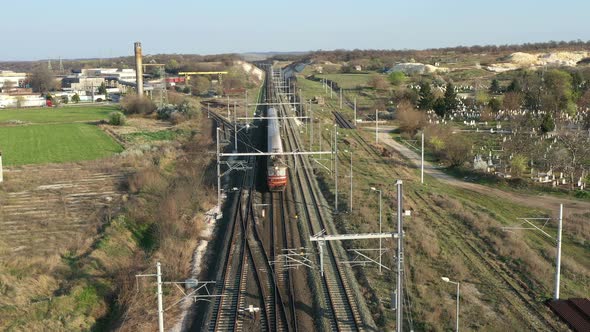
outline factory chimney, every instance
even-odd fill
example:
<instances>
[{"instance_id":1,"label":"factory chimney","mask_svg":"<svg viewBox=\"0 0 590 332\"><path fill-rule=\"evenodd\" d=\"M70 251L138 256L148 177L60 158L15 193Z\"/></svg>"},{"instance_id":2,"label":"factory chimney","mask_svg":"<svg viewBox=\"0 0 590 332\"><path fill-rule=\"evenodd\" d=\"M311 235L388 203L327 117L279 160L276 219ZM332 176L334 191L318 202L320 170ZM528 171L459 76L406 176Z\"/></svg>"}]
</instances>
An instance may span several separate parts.
<instances>
[{"instance_id":1,"label":"factory chimney","mask_svg":"<svg viewBox=\"0 0 590 332\"><path fill-rule=\"evenodd\" d=\"M135 56L136 74L136 78L137 94L142 97L144 93L143 88L143 75L142 56L142 52L141 43L139 42L135 42L134 44Z\"/></svg>"}]
</instances>

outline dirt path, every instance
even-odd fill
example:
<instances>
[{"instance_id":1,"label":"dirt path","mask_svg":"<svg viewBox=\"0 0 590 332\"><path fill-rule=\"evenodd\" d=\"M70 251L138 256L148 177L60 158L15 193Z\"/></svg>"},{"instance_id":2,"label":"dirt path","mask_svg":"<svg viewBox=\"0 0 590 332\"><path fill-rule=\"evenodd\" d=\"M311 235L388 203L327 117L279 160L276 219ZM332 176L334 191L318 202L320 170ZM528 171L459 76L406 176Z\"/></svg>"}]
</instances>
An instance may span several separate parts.
<instances>
[{"instance_id":1,"label":"dirt path","mask_svg":"<svg viewBox=\"0 0 590 332\"><path fill-rule=\"evenodd\" d=\"M566 216L570 214L580 214L590 212L590 202L583 201L546 195L529 195L503 190L482 185L463 181L446 174L426 160L424 163L424 173L433 177L440 181L459 188L470 190L490 196L501 197L516 203L540 209L550 210L553 214L557 214L560 202L564 204L564 213ZM420 169L421 159L420 154L403 145L392 138L390 134L395 128L389 127L380 128L379 137L380 142L392 147L416 165Z\"/></svg>"}]
</instances>

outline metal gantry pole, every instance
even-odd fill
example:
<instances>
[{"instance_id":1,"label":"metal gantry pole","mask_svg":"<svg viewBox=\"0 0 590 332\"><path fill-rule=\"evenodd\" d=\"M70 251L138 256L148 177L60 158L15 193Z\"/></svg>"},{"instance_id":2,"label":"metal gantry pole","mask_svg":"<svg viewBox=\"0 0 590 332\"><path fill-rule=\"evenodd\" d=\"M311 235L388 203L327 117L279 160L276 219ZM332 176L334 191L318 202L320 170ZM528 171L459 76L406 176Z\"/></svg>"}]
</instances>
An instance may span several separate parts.
<instances>
[{"instance_id":1,"label":"metal gantry pole","mask_svg":"<svg viewBox=\"0 0 590 332\"><path fill-rule=\"evenodd\" d=\"M562 233L563 211L563 204L560 204L559 219L558 229L557 234L557 250L556 261L555 284L555 289L554 300L558 300L560 295L560 276L561 254Z\"/></svg>"},{"instance_id":2,"label":"metal gantry pole","mask_svg":"<svg viewBox=\"0 0 590 332\"><path fill-rule=\"evenodd\" d=\"M352 149L350 152L350 213L352 213L353 207L353 158Z\"/></svg>"},{"instance_id":3,"label":"metal gantry pole","mask_svg":"<svg viewBox=\"0 0 590 332\"><path fill-rule=\"evenodd\" d=\"M397 180L396 184L397 188L397 199L398 203L397 212L397 230L398 234L397 253L397 285L396 300L397 304L396 321L396 331L400 332L402 331L403 309L403 291L402 282L403 278L402 274L403 270L403 213L402 190L402 180Z\"/></svg>"},{"instance_id":4,"label":"metal gantry pole","mask_svg":"<svg viewBox=\"0 0 590 332\"><path fill-rule=\"evenodd\" d=\"M216 134L216 138L217 164L217 193L218 209L218 213L222 212L221 211L221 180L220 161L220 151L219 149L220 137L219 133L221 128L217 127Z\"/></svg>"},{"instance_id":5,"label":"metal gantry pole","mask_svg":"<svg viewBox=\"0 0 590 332\"><path fill-rule=\"evenodd\" d=\"M164 319L163 315L164 311L163 309L162 290L162 281L161 266L160 262L157 262L157 290L158 312L158 318L159 332L164 332Z\"/></svg>"},{"instance_id":6,"label":"metal gantry pole","mask_svg":"<svg viewBox=\"0 0 590 332\"><path fill-rule=\"evenodd\" d=\"M239 151L237 149L237 138L238 134L237 127L237 122L234 121L234 152L235 152Z\"/></svg>"},{"instance_id":7,"label":"metal gantry pole","mask_svg":"<svg viewBox=\"0 0 590 332\"><path fill-rule=\"evenodd\" d=\"M228 94L227 99L227 118L229 122L230 120L230 99Z\"/></svg>"},{"instance_id":8,"label":"metal gantry pole","mask_svg":"<svg viewBox=\"0 0 590 332\"><path fill-rule=\"evenodd\" d=\"M421 184L425 183L424 182L424 133L422 130L421 139Z\"/></svg>"},{"instance_id":9,"label":"metal gantry pole","mask_svg":"<svg viewBox=\"0 0 590 332\"><path fill-rule=\"evenodd\" d=\"M338 212L338 166L337 168L338 162L338 155L337 157L338 151L338 147L337 143L338 137L337 139L338 131L338 127L335 123L334 128L335 132L334 133L334 152L335 150L334 159L335 180L335 212Z\"/></svg>"},{"instance_id":10,"label":"metal gantry pole","mask_svg":"<svg viewBox=\"0 0 590 332\"><path fill-rule=\"evenodd\" d=\"M339 89L340 101L340 110L342 110L343 104L343 97L342 88Z\"/></svg>"},{"instance_id":11,"label":"metal gantry pole","mask_svg":"<svg viewBox=\"0 0 590 332\"><path fill-rule=\"evenodd\" d=\"M382 191L378 189L379 195L379 233L382 233ZM382 240L380 237L379 242L379 273L383 272L382 271Z\"/></svg>"}]
</instances>

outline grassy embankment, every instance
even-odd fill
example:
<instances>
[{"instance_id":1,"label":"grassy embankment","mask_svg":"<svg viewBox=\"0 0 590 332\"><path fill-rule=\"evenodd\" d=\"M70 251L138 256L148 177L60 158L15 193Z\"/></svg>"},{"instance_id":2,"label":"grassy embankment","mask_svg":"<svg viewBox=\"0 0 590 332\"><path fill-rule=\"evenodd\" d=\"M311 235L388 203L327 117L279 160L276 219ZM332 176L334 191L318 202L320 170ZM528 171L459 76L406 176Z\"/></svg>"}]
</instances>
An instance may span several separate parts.
<instances>
[{"instance_id":1,"label":"grassy embankment","mask_svg":"<svg viewBox=\"0 0 590 332\"><path fill-rule=\"evenodd\" d=\"M453 277L465 283L463 317L479 317L463 327L470 328L529 328L529 322L523 318L530 309L503 283L503 277L517 285L518 290L530 298L533 308L550 317L542 301L551 296L553 275L552 270L554 255L551 241L533 232L514 234L501 231L501 226L514 225L517 217L547 215L555 211L537 211L511 203L500 197L493 197L456 189L439 183L427 176L428 185L423 187L417 181L419 172L404 161L394 152L392 157L377 158L355 143L354 133L340 128L339 166L341 174L348 175L349 156L343 149L353 150L354 173L353 214L340 214L337 222L341 232L368 232L377 230L377 195L367 189L372 186L380 186L384 191L384 230L394 230L394 205L395 189L392 184L398 178L403 179L407 208L412 208L415 213L406 223L407 241L406 265L409 290L414 305L412 310L416 325L426 329L451 327L453 313L452 288L440 281L441 276ZM579 216L564 230L564 261L562 269L562 297L584 296L590 289L590 252L588 248L588 235L584 233L584 216ZM338 108L336 98L330 101L328 92L323 112L316 109L313 116L320 117L321 128L314 127L315 148L318 149L317 131L322 133L323 147L328 146L333 122L331 110ZM394 275L389 270L380 276L369 268L360 279L367 278L366 286L384 302L388 297ZM325 95L321 84L300 78L298 82L305 98L310 95ZM390 329L394 313L375 302L373 308L376 320ZM340 210L348 210L349 179L340 177ZM333 179L326 171L320 169L319 174L328 194L328 200L333 202ZM374 243L348 243L348 247L374 247ZM374 136L359 130L368 142L373 142ZM351 118L352 110L345 106L344 114ZM549 232L555 233L555 222L548 226ZM497 315L502 312L504 319Z\"/></svg>"}]
</instances>

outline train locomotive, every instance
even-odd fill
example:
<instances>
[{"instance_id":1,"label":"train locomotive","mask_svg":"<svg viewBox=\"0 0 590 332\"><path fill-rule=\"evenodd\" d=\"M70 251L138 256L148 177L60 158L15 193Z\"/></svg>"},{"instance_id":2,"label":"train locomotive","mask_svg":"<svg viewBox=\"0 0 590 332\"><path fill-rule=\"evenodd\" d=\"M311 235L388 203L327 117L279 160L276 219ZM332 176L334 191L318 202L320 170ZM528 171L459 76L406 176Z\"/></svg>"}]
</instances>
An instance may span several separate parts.
<instances>
[{"instance_id":1,"label":"train locomotive","mask_svg":"<svg viewBox=\"0 0 590 332\"><path fill-rule=\"evenodd\" d=\"M284 156L276 155L272 155L267 157L267 180L269 191L282 191L285 189L287 182L287 167L284 161ZM274 108L269 108L267 111L267 136L267 151L271 153L283 153L283 147L280 134L280 127L277 112Z\"/></svg>"}]
</instances>

